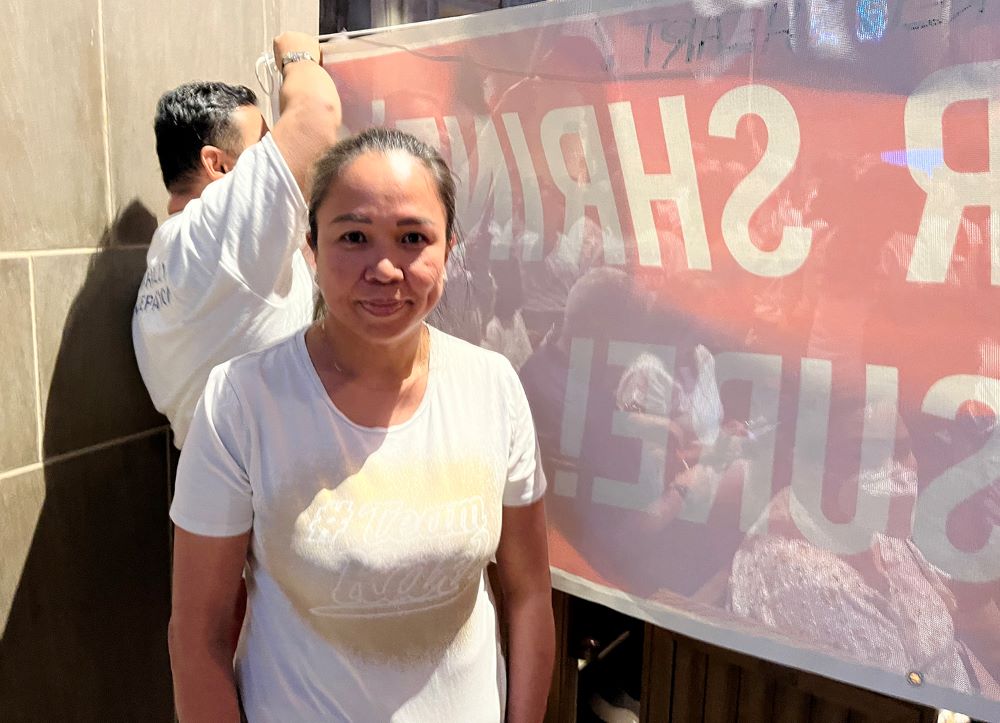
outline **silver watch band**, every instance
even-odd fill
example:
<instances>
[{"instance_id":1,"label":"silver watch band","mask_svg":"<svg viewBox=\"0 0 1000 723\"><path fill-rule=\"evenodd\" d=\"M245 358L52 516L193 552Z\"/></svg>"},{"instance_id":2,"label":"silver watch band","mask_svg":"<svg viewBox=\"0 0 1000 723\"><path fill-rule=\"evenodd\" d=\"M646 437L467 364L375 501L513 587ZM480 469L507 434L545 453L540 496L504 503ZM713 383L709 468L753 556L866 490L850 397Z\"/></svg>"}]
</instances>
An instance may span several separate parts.
<instances>
[{"instance_id":1,"label":"silver watch band","mask_svg":"<svg viewBox=\"0 0 1000 723\"><path fill-rule=\"evenodd\" d=\"M304 60L307 60L317 62L315 58L307 51L292 51L284 54L281 58L281 69L283 70L288 64Z\"/></svg>"}]
</instances>

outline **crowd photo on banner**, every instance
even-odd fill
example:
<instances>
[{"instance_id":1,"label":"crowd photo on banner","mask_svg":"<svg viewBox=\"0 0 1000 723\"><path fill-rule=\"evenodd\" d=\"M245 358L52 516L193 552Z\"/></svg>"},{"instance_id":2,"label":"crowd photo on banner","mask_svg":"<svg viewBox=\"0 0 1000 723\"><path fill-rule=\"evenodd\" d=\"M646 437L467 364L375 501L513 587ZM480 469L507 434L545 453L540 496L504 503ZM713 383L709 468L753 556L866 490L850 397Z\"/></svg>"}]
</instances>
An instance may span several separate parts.
<instances>
[{"instance_id":1,"label":"crowd photo on banner","mask_svg":"<svg viewBox=\"0 0 1000 723\"><path fill-rule=\"evenodd\" d=\"M533 9L511 28L470 21L440 41L427 29L333 44L326 67L345 87L345 124L397 126L440 149L458 174L462 241L449 264L445 296L431 319L438 328L504 355L517 368L534 417L546 479L549 547L556 587L703 639L925 703L988 714L999 706L1000 472L996 417L1000 404L1000 338L992 313L1000 284L997 85L1000 15L990 1L938 11L909 5L881 13L871 2L841 14L814 3L805 17L783 2L760 7L694 2L612 7L579 2Z\"/></svg>"}]
</instances>

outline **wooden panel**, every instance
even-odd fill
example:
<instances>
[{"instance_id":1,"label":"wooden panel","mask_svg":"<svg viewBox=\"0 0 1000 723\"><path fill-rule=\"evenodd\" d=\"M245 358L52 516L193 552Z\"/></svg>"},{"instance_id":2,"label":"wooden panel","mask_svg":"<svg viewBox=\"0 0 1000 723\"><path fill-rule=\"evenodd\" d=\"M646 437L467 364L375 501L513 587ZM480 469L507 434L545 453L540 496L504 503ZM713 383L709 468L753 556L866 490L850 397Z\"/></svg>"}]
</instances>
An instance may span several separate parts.
<instances>
[{"instance_id":1,"label":"wooden panel","mask_svg":"<svg viewBox=\"0 0 1000 723\"><path fill-rule=\"evenodd\" d=\"M641 708L640 717L641 723L660 723L669 717L671 695L673 687L674 669L675 637L667 631L647 623L644 628L642 689L640 702Z\"/></svg>"},{"instance_id":2,"label":"wooden panel","mask_svg":"<svg viewBox=\"0 0 1000 723\"><path fill-rule=\"evenodd\" d=\"M775 684L773 678L768 678L752 669L744 668L741 673L737 721L741 723L758 723L771 720L773 713Z\"/></svg>"},{"instance_id":3,"label":"wooden panel","mask_svg":"<svg viewBox=\"0 0 1000 723\"><path fill-rule=\"evenodd\" d=\"M570 609L571 596L558 591L553 591L553 607L556 635L556 650L552 684L549 694L545 723L574 723L576 719L576 707L578 671L575 658L572 653L570 639Z\"/></svg>"},{"instance_id":4,"label":"wooden panel","mask_svg":"<svg viewBox=\"0 0 1000 723\"><path fill-rule=\"evenodd\" d=\"M776 723L804 723L810 720L811 696L794 686L786 685L779 685L775 687L773 718Z\"/></svg>"},{"instance_id":5,"label":"wooden panel","mask_svg":"<svg viewBox=\"0 0 1000 723\"><path fill-rule=\"evenodd\" d=\"M813 705L811 719L812 723L850 723L850 709L835 702L819 699L815 699Z\"/></svg>"},{"instance_id":6,"label":"wooden panel","mask_svg":"<svg viewBox=\"0 0 1000 723\"><path fill-rule=\"evenodd\" d=\"M731 723L737 719L741 680L740 669L736 666L709 656L707 659L708 665L706 680L706 698L704 710L704 723Z\"/></svg>"},{"instance_id":7,"label":"wooden panel","mask_svg":"<svg viewBox=\"0 0 1000 723\"><path fill-rule=\"evenodd\" d=\"M643 630L641 696L641 723L761 723L936 723L935 710L708 644L647 624ZM605 642L627 626L617 614L599 606L555 592L554 597L558 637L558 657L546 723L577 723L578 673L576 663L578 642L592 633Z\"/></svg>"},{"instance_id":8,"label":"wooden panel","mask_svg":"<svg viewBox=\"0 0 1000 723\"><path fill-rule=\"evenodd\" d=\"M932 709L922 707L915 704L886 696L813 674L796 671L796 683L798 687L809 692L815 698L835 704L852 711L857 711L883 723L922 723L936 720L936 715Z\"/></svg>"},{"instance_id":9,"label":"wooden panel","mask_svg":"<svg viewBox=\"0 0 1000 723\"><path fill-rule=\"evenodd\" d=\"M675 650L673 693L670 712L670 721L689 721L694 722L703 720L705 703L705 690L708 661L708 656L696 646L692 646L689 639L678 637Z\"/></svg>"}]
</instances>

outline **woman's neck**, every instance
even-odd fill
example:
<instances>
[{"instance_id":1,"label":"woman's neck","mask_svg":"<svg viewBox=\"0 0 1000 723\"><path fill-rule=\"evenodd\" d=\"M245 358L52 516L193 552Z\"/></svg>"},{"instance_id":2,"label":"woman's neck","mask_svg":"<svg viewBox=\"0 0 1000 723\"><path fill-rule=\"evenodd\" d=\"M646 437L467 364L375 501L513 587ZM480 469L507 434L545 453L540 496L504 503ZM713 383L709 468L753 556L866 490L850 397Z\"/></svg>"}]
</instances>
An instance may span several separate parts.
<instances>
[{"instance_id":1,"label":"woman's neck","mask_svg":"<svg viewBox=\"0 0 1000 723\"><path fill-rule=\"evenodd\" d=\"M351 333L327 317L313 327L316 361L346 379L368 382L378 386L399 384L426 371L429 360L429 332L423 323L411 334L403 338L389 342L374 342Z\"/></svg>"}]
</instances>

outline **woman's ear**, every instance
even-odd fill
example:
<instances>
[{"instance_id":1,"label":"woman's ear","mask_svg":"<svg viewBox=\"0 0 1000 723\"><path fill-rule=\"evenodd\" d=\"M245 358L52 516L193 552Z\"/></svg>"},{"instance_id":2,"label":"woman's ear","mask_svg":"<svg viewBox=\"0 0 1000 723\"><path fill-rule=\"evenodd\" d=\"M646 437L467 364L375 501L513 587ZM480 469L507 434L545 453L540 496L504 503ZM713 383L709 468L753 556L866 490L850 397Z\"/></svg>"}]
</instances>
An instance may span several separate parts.
<instances>
[{"instance_id":1,"label":"woman's ear","mask_svg":"<svg viewBox=\"0 0 1000 723\"><path fill-rule=\"evenodd\" d=\"M304 258L312 271L315 272L317 264L316 261L316 248L314 245L311 231L306 231L306 244L301 250Z\"/></svg>"}]
</instances>

